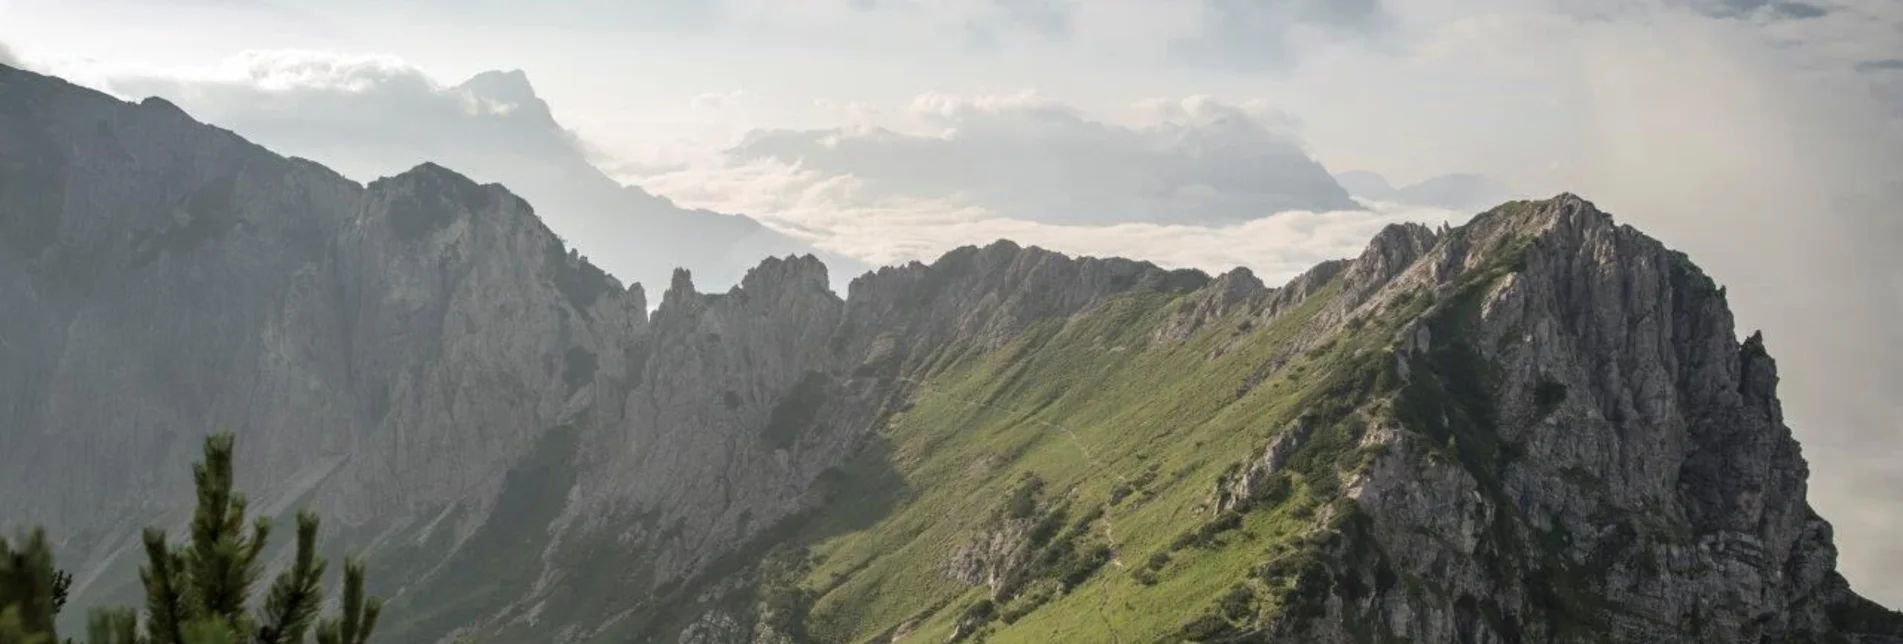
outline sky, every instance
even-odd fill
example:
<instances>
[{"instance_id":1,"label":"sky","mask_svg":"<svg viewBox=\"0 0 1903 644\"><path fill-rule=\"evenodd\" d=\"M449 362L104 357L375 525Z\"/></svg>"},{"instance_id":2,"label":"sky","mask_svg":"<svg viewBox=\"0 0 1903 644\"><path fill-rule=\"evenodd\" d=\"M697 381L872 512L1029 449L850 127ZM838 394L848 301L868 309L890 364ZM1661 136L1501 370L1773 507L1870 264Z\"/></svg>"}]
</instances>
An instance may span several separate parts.
<instances>
[{"instance_id":1,"label":"sky","mask_svg":"<svg viewBox=\"0 0 1903 644\"><path fill-rule=\"evenodd\" d=\"M481 71L522 69L557 121L606 173L689 207L746 214L817 247L873 264L928 258L951 247L1003 237L1074 253L1123 255L1215 271L1245 264L1271 282L1325 259L1353 255L1379 227L1393 221L1461 221L1472 210L1375 201L1343 209L1322 172L1374 171L1398 186L1456 172L1488 176L1510 197L1574 192L1689 255L1728 288L1742 332L1762 328L1782 367L1785 411L1812 464L1810 499L1837 528L1842 567L1857 589L1903 607L1903 474L1903 350L1886 323L1903 315L1903 99L1903 3L1892 0L1430 0L558 0L526 4L484 0L0 0L0 56L113 92L174 92L193 113L214 122L256 117L271 98L292 90L465 101L452 88Z\"/></svg>"}]
</instances>

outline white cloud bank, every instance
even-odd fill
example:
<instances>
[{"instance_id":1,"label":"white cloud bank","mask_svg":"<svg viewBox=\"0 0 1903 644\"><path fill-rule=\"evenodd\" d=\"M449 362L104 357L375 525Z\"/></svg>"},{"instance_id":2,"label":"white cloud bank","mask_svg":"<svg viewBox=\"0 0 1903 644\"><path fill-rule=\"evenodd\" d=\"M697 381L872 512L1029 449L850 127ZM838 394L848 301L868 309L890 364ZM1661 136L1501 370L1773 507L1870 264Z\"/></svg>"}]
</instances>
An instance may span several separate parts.
<instances>
[{"instance_id":1,"label":"white cloud bank","mask_svg":"<svg viewBox=\"0 0 1903 644\"><path fill-rule=\"evenodd\" d=\"M1246 265L1268 282L1289 278L1324 260L1356 256L1382 227L1397 222L1460 223L1472 213L1380 203L1352 211L1286 211L1240 223L1224 225L1129 223L1104 225L1048 223L1007 216L984 207L950 199L924 198L878 190L856 176L835 174L775 161L757 161L738 165L684 170L646 177L641 184L685 206L751 214L763 222L820 247L876 265L931 260L951 248L1005 239L1073 254L1140 258L1170 267L1192 267L1215 273Z\"/></svg>"},{"instance_id":2,"label":"white cloud bank","mask_svg":"<svg viewBox=\"0 0 1903 644\"><path fill-rule=\"evenodd\" d=\"M1033 92L972 96L929 92L916 96L903 112L913 127L906 131L863 125L824 130L753 132L722 155L703 159L703 163L623 177L687 207L744 213L824 249L877 265L931 260L951 248L1005 239L1074 254L1130 257L1215 272L1246 265L1268 281L1291 277L1322 261L1357 255L1379 228L1395 222L1458 223L1472 213L1386 203L1357 204L1295 143L1293 119L1259 101L1233 105L1206 96L1144 100L1132 107L1137 122L1126 126L1092 119L1077 108ZM1346 205L1339 208L1289 209L1288 201ZM1322 193L1292 197L1282 188L1291 185Z\"/></svg>"},{"instance_id":3,"label":"white cloud bank","mask_svg":"<svg viewBox=\"0 0 1903 644\"><path fill-rule=\"evenodd\" d=\"M1288 118L1260 104L1233 105L1208 97L1144 101L1134 108L1148 121L1132 127L1095 120L1071 106L1029 91L1002 95L959 96L929 91L916 97L905 112L917 131L856 127L811 130L765 129L753 131L726 153L728 169L767 161L832 176L854 177L854 191L883 196L944 200L1023 220L1068 223L1238 223L1289 210L1346 210L1357 206L1322 166L1309 158L1286 124Z\"/></svg>"}]
</instances>

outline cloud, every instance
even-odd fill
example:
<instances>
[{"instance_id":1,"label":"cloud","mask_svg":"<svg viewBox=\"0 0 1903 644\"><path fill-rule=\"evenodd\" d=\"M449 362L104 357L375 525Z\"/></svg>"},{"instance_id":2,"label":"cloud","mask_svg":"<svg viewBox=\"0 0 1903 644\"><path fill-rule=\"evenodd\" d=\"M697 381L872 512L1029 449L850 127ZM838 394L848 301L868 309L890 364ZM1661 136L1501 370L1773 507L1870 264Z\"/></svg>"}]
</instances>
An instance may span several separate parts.
<instances>
[{"instance_id":1,"label":"cloud","mask_svg":"<svg viewBox=\"0 0 1903 644\"><path fill-rule=\"evenodd\" d=\"M1470 215L1442 209L1375 202L1367 209L1332 212L1289 211L1229 225L1126 223L1107 225L1041 222L1009 217L979 206L877 190L858 177L828 173L764 159L743 164L679 171L649 178L643 184L685 206L754 213L762 221L819 247L875 265L930 260L955 247L1006 239L1074 254L1135 257L1172 267L1193 267L1215 272L1246 265L1268 281L1291 277L1321 261L1354 256L1381 227L1395 222L1458 223Z\"/></svg>"},{"instance_id":2,"label":"cloud","mask_svg":"<svg viewBox=\"0 0 1903 644\"><path fill-rule=\"evenodd\" d=\"M436 88L420 71L395 57L384 55L359 55L303 50L243 51L225 62L224 69L236 72L234 80L267 92L338 92L352 94L395 88L408 92L434 92Z\"/></svg>"},{"instance_id":3,"label":"cloud","mask_svg":"<svg viewBox=\"0 0 1903 644\"><path fill-rule=\"evenodd\" d=\"M707 110L717 110L740 109L754 106L759 103L759 97L745 90L732 90L727 92L712 92L699 94L690 99L690 106L696 109Z\"/></svg>"},{"instance_id":4,"label":"cloud","mask_svg":"<svg viewBox=\"0 0 1903 644\"><path fill-rule=\"evenodd\" d=\"M989 0L988 6L982 7L966 20L965 27L968 42L979 47L994 47L1002 34L1013 32L1027 33L1052 41L1063 41L1072 34L1077 6L1074 0Z\"/></svg>"},{"instance_id":5,"label":"cloud","mask_svg":"<svg viewBox=\"0 0 1903 644\"><path fill-rule=\"evenodd\" d=\"M1392 186L1386 178L1376 173L1361 171L1336 173L1337 180L1356 197L1407 204L1467 211L1479 211L1507 200L1508 191L1489 177L1470 173L1456 173L1441 175L1412 184L1399 187Z\"/></svg>"},{"instance_id":6,"label":"cloud","mask_svg":"<svg viewBox=\"0 0 1903 644\"><path fill-rule=\"evenodd\" d=\"M1903 59L1893 58L1888 59L1859 61L1854 67L1858 72L1873 73L1891 71L1903 71Z\"/></svg>"},{"instance_id":7,"label":"cloud","mask_svg":"<svg viewBox=\"0 0 1903 644\"><path fill-rule=\"evenodd\" d=\"M9 47L4 42L0 42L0 64L2 64L18 68L22 66L22 62L17 58Z\"/></svg>"},{"instance_id":8,"label":"cloud","mask_svg":"<svg viewBox=\"0 0 1903 644\"><path fill-rule=\"evenodd\" d=\"M554 27L600 31L640 31L708 29L720 24L730 15L732 0L565 0L527 5L506 0L423 0L412 4L412 16L427 17L432 24L449 23L477 26L538 27ZM348 2L361 2L365 0L344 0Z\"/></svg>"},{"instance_id":9,"label":"cloud","mask_svg":"<svg viewBox=\"0 0 1903 644\"><path fill-rule=\"evenodd\" d=\"M1808 19L1821 17L1828 14L1828 10L1815 4L1792 0L1703 0L1694 4L1699 10L1716 17L1731 18L1740 18L1763 17L1773 19Z\"/></svg>"},{"instance_id":10,"label":"cloud","mask_svg":"<svg viewBox=\"0 0 1903 644\"><path fill-rule=\"evenodd\" d=\"M385 55L363 55L304 50L243 51L208 69L155 74L123 74L108 79L108 90L126 97L163 96L183 106L197 118L230 128L264 145L315 159L360 182L397 173L421 162L449 158L493 160L466 164L461 169L482 181L495 181L512 171L498 167L508 159L524 156L558 157L571 149L572 141L560 135L547 108L520 73L483 73L462 86L444 86L400 59ZM580 171L584 167L550 168L554 171Z\"/></svg>"},{"instance_id":11,"label":"cloud","mask_svg":"<svg viewBox=\"0 0 1903 644\"><path fill-rule=\"evenodd\" d=\"M860 193L933 199L978 208L1019 220L1069 223L1175 222L1180 223L1234 223L1289 210L1343 210L1357 207L1319 164L1308 158L1287 128L1290 120L1259 104L1233 105L1207 97L1145 102L1138 107L1152 122L1131 127L1092 120L1073 107L1030 91L1012 94L971 96L928 93L915 97L906 114L928 133L912 133L883 128L754 131L727 153L729 164L776 162L828 177L851 177Z\"/></svg>"},{"instance_id":12,"label":"cloud","mask_svg":"<svg viewBox=\"0 0 1903 644\"><path fill-rule=\"evenodd\" d=\"M835 118L847 129L866 129L886 115L887 110L875 104L859 101L839 101L827 99L816 99L813 105Z\"/></svg>"},{"instance_id":13,"label":"cloud","mask_svg":"<svg viewBox=\"0 0 1903 644\"><path fill-rule=\"evenodd\" d=\"M1262 101L1228 103L1204 96L1144 100L1132 107L1138 123L1121 125L1095 120L1074 106L1034 92L969 96L930 92L916 96L903 113L923 134L869 126L807 131L754 131L719 162L639 176L638 182L684 206L750 214L772 227L824 249L874 265L930 260L955 247L1006 239L1074 254L1137 257L1173 267L1193 267L1215 272L1246 265L1269 281L1294 276L1320 262L1356 255L1382 226L1397 222L1458 223L1470 215L1443 208L1342 200L1347 208L1278 209L1279 195L1258 193L1278 181L1276 161L1292 155L1311 167L1292 137L1297 120ZM1329 189L1341 190L1323 171Z\"/></svg>"},{"instance_id":14,"label":"cloud","mask_svg":"<svg viewBox=\"0 0 1903 644\"><path fill-rule=\"evenodd\" d=\"M1178 60L1189 63L1248 71L1278 70L1292 66L1304 46L1314 42L1368 33L1382 24L1384 10L1380 0L1200 0L1201 31L1172 43L1171 51Z\"/></svg>"}]
</instances>

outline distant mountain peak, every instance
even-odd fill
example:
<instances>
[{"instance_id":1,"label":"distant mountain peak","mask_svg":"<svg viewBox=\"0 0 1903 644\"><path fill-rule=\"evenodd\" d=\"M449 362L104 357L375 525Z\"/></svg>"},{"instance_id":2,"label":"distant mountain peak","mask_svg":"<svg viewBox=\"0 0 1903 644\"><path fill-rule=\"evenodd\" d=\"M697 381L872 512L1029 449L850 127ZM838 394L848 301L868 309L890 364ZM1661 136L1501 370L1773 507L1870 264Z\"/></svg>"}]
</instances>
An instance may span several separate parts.
<instances>
[{"instance_id":1,"label":"distant mountain peak","mask_svg":"<svg viewBox=\"0 0 1903 644\"><path fill-rule=\"evenodd\" d=\"M1334 174L1336 180L1351 194L1358 198L1462 210L1481 208L1505 200L1509 192L1495 180L1485 175L1462 172L1439 175L1411 184L1396 186L1382 174L1366 171L1347 171Z\"/></svg>"},{"instance_id":2,"label":"distant mountain peak","mask_svg":"<svg viewBox=\"0 0 1903 644\"><path fill-rule=\"evenodd\" d=\"M526 73L519 69L486 71L478 74L452 89L472 100L469 106L477 114L501 116L521 116L541 121L552 127L557 126L548 105L536 93Z\"/></svg>"},{"instance_id":3,"label":"distant mountain peak","mask_svg":"<svg viewBox=\"0 0 1903 644\"><path fill-rule=\"evenodd\" d=\"M150 96L142 100L139 104L145 107L164 110L180 114L185 115L185 111L174 103L163 98L155 96Z\"/></svg>"},{"instance_id":4,"label":"distant mountain peak","mask_svg":"<svg viewBox=\"0 0 1903 644\"><path fill-rule=\"evenodd\" d=\"M417 176L438 176L474 186L477 184L462 174L432 161L422 161L410 169L389 178L396 179Z\"/></svg>"},{"instance_id":5,"label":"distant mountain peak","mask_svg":"<svg viewBox=\"0 0 1903 644\"><path fill-rule=\"evenodd\" d=\"M525 71L518 69L509 70L492 70L479 73L462 83L457 88L490 98L518 101L540 100L537 95Z\"/></svg>"}]
</instances>

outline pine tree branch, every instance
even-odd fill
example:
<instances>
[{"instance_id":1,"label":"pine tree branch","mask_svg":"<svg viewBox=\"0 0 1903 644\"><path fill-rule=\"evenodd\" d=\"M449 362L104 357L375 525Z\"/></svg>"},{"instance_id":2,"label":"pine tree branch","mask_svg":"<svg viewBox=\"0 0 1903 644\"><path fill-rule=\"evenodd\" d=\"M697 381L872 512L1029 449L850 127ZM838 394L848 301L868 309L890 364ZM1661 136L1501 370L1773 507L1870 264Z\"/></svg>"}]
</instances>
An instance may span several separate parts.
<instances>
[{"instance_id":1,"label":"pine tree branch","mask_svg":"<svg viewBox=\"0 0 1903 644\"><path fill-rule=\"evenodd\" d=\"M194 477L199 499L192 523L192 540L188 558L193 583L191 600L205 616L214 616L242 633L250 630L244 605L252 583L258 575L253 545L243 532L246 498L234 491L233 457L235 438L231 433L219 433L206 438L203 461L194 465Z\"/></svg>"},{"instance_id":2,"label":"pine tree branch","mask_svg":"<svg viewBox=\"0 0 1903 644\"><path fill-rule=\"evenodd\" d=\"M90 614L88 624L88 644L139 644L137 629L138 621L136 611L130 608L97 609Z\"/></svg>"},{"instance_id":3,"label":"pine tree branch","mask_svg":"<svg viewBox=\"0 0 1903 644\"><path fill-rule=\"evenodd\" d=\"M373 632L382 608L382 600L375 598L366 599L364 591L364 567L360 559L346 559L341 614L337 619L327 620L318 627L318 639L321 644L366 644Z\"/></svg>"},{"instance_id":4,"label":"pine tree branch","mask_svg":"<svg viewBox=\"0 0 1903 644\"><path fill-rule=\"evenodd\" d=\"M189 579L181 579L185 572L182 557L172 552L167 544L164 532L155 528L148 528L143 535L149 563L141 569L141 579L147 595L147 636L153 644L185 644L183 627L193 616L186 603L184 587L189 585Z\"/></svg>"},{"instance_id":5,"label":"pine tree branch","mask_svg":"<svg viewBox=\"0 0 1903 644\"><path fill-rule=\"evenodd\" d=\"M56 641L55 617L64 602L63 574L54 567L50 546L43 530L35 529L22 539L20 549L16 550L5 539L0 539L0 607L9 608L12 621L9 628L18 631L5 636L17 639L44 637L49 641ZM0 642L9 642L3 636Z\"/></svg>"},{"instance_id":6,"label":"pine tree branch","mask_svg":"<svg viewBox=\"0 0 1903 644\"><path fill-rule=\"evenodd\" d=\"M301 644L318 612L321 595L320 581L327 563L315 554L315 543L320 520L312 513L305 511L297 515L296 556L293 566L280 574L269 590L264 612L265 623L258 633L258 644Z\"/></svg>"}]
</instances>

